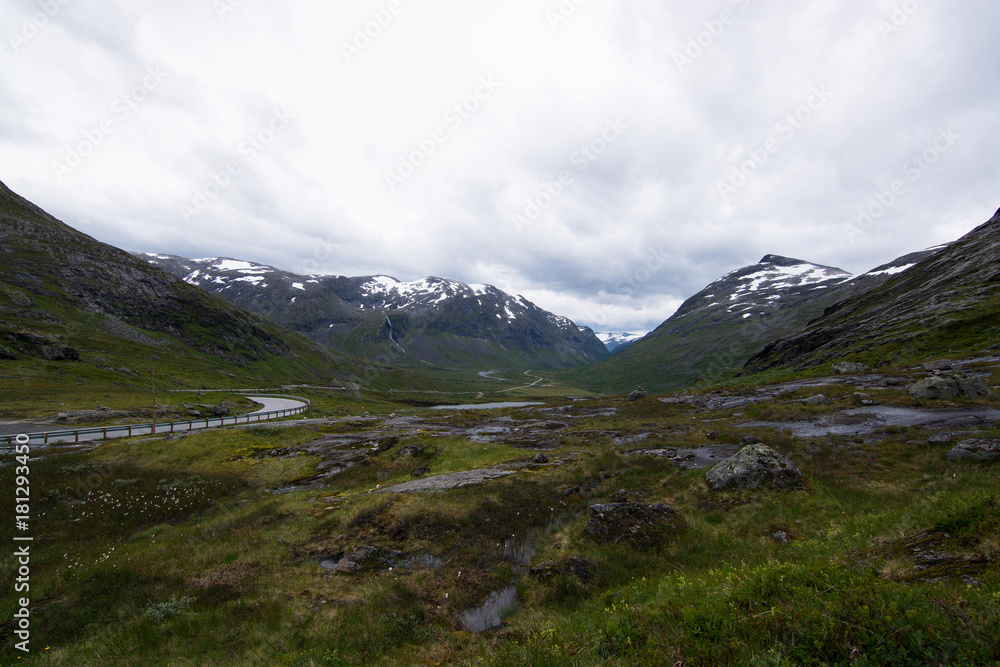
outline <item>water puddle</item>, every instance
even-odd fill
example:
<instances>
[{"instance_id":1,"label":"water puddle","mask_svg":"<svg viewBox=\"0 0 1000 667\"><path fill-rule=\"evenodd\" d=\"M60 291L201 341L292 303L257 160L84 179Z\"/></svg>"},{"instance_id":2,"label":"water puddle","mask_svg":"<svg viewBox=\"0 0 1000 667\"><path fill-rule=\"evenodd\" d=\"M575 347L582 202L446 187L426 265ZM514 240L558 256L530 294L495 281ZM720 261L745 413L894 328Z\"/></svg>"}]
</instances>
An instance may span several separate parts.
<instances>
[{"instance_id":1,"label":"water puddle","mask_svg":"<svg viewBox=\"0 0 1000 667\"><path fill-rule=\"evenodd\" d=\"M524 407L540 405L545 405L541 402L495 402L491 403L470 404L458 405L440 405L431 407L430 409L439 410L472 410L497 409L515 407Z\"/></svg>"},{"instance_id":2,"label":"water puddle","mask_svg":"<svg viewBox=\"0 0 1000 667\"><path fill-rule=\"evenodd\" d=\"M517 604L518 598L516 586L511 585L501 590L491 593L484 603L479 607L463 611L460 617L460 622L462 629L469 632L478 633L500 626L502 622L501 616Z\"/></svg>"}]
</instances>

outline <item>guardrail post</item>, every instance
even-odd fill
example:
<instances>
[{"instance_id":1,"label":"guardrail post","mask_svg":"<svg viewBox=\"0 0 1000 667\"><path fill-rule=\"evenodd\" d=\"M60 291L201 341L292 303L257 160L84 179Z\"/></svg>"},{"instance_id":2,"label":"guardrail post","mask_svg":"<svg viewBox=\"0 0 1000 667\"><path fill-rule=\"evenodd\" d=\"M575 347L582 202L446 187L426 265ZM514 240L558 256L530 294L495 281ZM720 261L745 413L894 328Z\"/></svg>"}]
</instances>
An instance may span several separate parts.
<instances>
[{"instance_id":1,"label":"guardrail post","mask_svg":"<svg viewBox=\"0 0 1000 667\"><path fill-rule=\"evenodd\" d=\"M79 443L79 438L80 432L81 431L77 430L73 433L75 433L75 438L74 443Z\"/></svg>"},{"instance_id":2,"label":"guardrail post","mask_svg":"<svg viewBox=\"0 0 1000 667\"><path fill-rule=\"evenodd\" d=\"M131 437L132 435L132 427L130 424L128 427L128 436Z\"/></svg>"},{"instance_id":3,"label":"guardrail post","mask_svg":"<svg viewBox=\"0 0 1000 667\"><path fill-rule=\"evenodd\" d=\"M48 435L47 431L44 435L43 442L43 444L48 444Z\"/></svg>"}]
</instances>

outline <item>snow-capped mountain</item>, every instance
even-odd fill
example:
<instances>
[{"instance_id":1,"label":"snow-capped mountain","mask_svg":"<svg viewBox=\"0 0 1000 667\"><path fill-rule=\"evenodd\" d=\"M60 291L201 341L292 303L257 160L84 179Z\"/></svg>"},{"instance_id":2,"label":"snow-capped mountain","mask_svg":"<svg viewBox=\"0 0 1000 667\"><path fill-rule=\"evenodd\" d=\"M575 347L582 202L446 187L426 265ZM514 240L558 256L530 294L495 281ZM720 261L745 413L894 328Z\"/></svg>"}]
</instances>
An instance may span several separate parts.
<instances>
[{"instance_id":1,"label":"snow-capped mountain","mask_svg":"<svg viewBox=\"0 0 1000 667\"><path fill-rule=\"evenodd\" d=\"M857 276L840 269L776 255L766 255L757 263L727 273L685 301L675 313L655 330L604 362L572 373L570 380L596 387L624 391L640 384L653 391L663 391L707 380L718 380L741 368L748 358L772 341L802 330L813 320L855 295L867 293L942 249L938 247L904 256Z\"/></svg>"},{"instance_id":2,"label":"snow-capped mountain","mask_svg":"<svg viewBox=\"0 0 1000 667\"><path fill-rule=\"evenodd\" d=\"M576 326L571 320L543 310L519 295L510 295L491 285L467 284L435 276L407 283L385 275L354 277L291 274L269 266L227 258L193 259L145 252L139 257L227 300L331 346L360 356L377 357L384 355L394 363L435 363L469 365L503 362L519 365L567 367L595 361L608 355L605 348L590 329Z\"/></svg>"},{"instance_id":3,"label":"snow-capped mountain","mask_svg":"<svg viewBox=\"0 0 1000 667\"><path fill-rule=\"evenodd\" d=\"M647 332L638 333L622 332L597 332L597 337L603 343L610 353L616 353L621 351L633 343L641 339Z\"/></svg>"}]
</instances>

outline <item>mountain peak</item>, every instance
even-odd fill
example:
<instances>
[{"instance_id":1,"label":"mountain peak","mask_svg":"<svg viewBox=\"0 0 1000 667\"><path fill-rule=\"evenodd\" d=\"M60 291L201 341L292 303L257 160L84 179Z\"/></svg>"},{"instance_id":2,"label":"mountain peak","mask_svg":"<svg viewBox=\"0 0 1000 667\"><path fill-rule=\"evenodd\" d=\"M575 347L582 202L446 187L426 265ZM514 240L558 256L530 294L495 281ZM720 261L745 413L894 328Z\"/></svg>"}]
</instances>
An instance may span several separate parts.
<instances>
[{"instance_id":1,"label":"mountain peak","mask_svg":"<svg viewBox=\"0 0 1000 667\"><path fill-rule=\"evenodd\" d=\"M810 263L802 260L774 254L766 254L757 264L771 264L777 266L792 266Z\"/></svg>"}]
</instances>

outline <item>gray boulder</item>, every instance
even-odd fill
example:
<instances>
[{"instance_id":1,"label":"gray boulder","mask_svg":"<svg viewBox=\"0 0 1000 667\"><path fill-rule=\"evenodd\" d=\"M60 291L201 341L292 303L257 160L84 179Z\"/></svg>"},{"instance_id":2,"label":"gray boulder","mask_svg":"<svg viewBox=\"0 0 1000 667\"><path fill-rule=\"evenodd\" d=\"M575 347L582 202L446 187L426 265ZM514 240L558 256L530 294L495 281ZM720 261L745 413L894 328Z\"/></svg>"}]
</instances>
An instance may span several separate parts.
<instances>
[{"instance_id":1,"label":"gray boulder","mask_svg":"<svg viewBox=\"0 0 1000 667\"><path fill-rule=\"evenodd\" d=\"M654 546L668 540L682 525L680 518L670 506L660 503L648 505L632 502L618 502L592 505L589 510L591 515L584 527L584 533L597 541L618 543L623 541L636 546Z\"/></svg>"},{"instance_id":2,"label":"gray boulder","mask_svg":"<svg viewBox=\"0 0 1000 667\"><path fill-rule=\"evenodd\" d=\"M911 385L908 389L908 393L914 397L935 400L946 400L958 397L960 393L960 388L956 379L938 376L932 376L921 380Z\"/></svg>"},{"instance_id":3,"label":"gray boulder","mask_svg":"<svg viewBox=\"0 0 1000 667\"><path fill-rule=\"evenodd\" d=\"M745 447L733 456L718 464L706 473L706 481L711 489L718 490L752 488L801 489L805 488L805 476L785 457L766 445L753 444Z\"/></svg>"},{"instance_id":4,"label":"gray boulder","mask_svg":"<svg viewBox=\"0 0 1000 667\"><path fill-rule=\"evenodd\" d=\"M964 377L958 379L960 395L970 398L993 398L993 393L984 379L975 377Z\"/></svg>"},{"instance_id":5,"label":"gray boulder","mask_svg":"<svg viewBox=\"0 0 1000 667\"><path fill-rule=\"evenodd\" d=\"M831 403L831 400L823 394L817 394L804 399L802 399L801 403L809 405L823 405Z\"/></svg>"},{"instance_id":6,"label":"gray boulder","mask_svg":"<svg viewBox=\"0 0 1000 667\"><path fill-rule=\"evenodd\" d=\"M923 368L927 371L931 372L934 371L945 371L953 369L953 362L950 360L939 360L928 362L923 364Z\"/></svg>"},{"instance_id":7,"label":"gray boulder","mask_svg":"<svg viewBox=\"0 0 1000 667\"><path fill-rule=\"evenodd\" d=\"M868 366L864 364L856 362L840 362L832 365L833 372L837 374L863 374L871 372L872 369Z\"/></svg>"},{"instance_id":8,"label":"gray boulder","mask_svg":"<svg viewBox=\"0 0 1000 667\"><path fill-rule=\"evenodd\" d=\"M946 455L947 459L951 461L969 459L979 461L991 461L1000 458L1000 440L982 439L977 438L973 439L963 440L950 451Z\"/></svg>"},{"instance_id":9,"label":"gray boulder","mask_svg":"<svg viewBox=\"0 0 1000 667\"><path fill-rule=\"evenodd\" d=\"M631 401L635 401L646 398L647 393L640 385L638 388L629 394L627 398Z\"/></svg>"}]
</instances>

